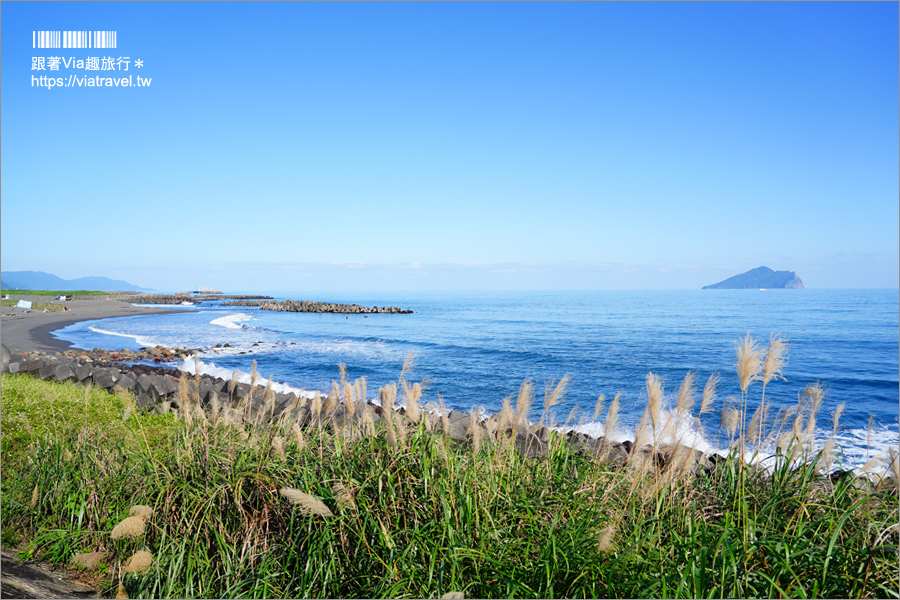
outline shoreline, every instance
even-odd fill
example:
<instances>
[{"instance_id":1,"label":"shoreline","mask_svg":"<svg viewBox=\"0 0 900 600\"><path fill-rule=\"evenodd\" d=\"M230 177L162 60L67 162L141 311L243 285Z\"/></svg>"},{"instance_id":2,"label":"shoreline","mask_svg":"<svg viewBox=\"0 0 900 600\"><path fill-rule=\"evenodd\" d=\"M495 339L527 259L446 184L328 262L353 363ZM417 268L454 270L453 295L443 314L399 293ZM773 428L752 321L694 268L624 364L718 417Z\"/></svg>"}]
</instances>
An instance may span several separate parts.
<instances>
[{"instance_id":1,"label":"shoreline","mask_svg":"<svg viewBox=\"0 0 900 600\"><path fill-rule=\"evenodd\" d=\"M69 302L55 301L51 303L69 307L68 311L22 313L20 309L14 309L11 313L6 306L0 321L0 342L11 352L19 353L28 351L39 350L47 352L60 352L73 348L71 344L52 335L53 332L78 322L132 316L188 312L183 309L173 308L148 308L133 306L126 300L108 298L79 297ZM47 297L30 297L35 302L48 301Z\"/></svg>"}]
</instances>

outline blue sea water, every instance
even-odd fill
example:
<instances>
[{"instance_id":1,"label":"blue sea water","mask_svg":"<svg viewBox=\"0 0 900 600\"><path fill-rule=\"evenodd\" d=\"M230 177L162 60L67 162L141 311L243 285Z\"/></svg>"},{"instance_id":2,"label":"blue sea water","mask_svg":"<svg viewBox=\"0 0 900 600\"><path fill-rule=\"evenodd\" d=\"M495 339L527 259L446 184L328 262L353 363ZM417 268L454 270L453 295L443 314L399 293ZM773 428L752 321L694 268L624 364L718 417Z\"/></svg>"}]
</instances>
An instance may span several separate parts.
<instances>
[{"instance_id":1,"label":"blue sea water","mask_svg":"<svg viewBox=\"0 0 900 600\"><path fill-rule=\"evenodd\" d=\"M688 370L696 374L699 390L713 372L721 375L717 408L690 426L697 446L707 450L723 446L719 430L721 404L728 396L741 397L735 373L735 342L749 333L765 346L773 333L790 343L784 378L768 384L766 396L776 410L795 404L806 385L819 382L827 389L817 436L822 440L831 435L833 410L845 403L838 440L844 467L857 467L873 456L898 446L900 293L896 290L685 290L647 291L422 293L297 293L276 297L410 308L413 315L341 315L273 312L206 302L184 313L130 317L77 323L54 334L78 347L113 349L161 345L201 348L202 371L229 378L235 369L246 376L254 359L262 376L294 388L329 390L343 362L351 379L365 375L372 397L380 386L397 379L406 356L414 352L415 366L409 379L426 383L425 402L443 399L447 407L465 410L482 406L488 412L498 411L505 396L515 396L523 380L533 380L537 396L531 417L540 415L545 386L567 375L572 376L563 401L555 410L556 422L564 422L575 404L580 410L573 419L583 431L600 435L602 415L593 423L594 406L599 394L607 395L606 406L621 391L621 427L611 437L629 438L646 404L645 375L652 371L665 379L665 407L672 408L679 385ZM760 402L761 383L751 384L747 418ZM214 348L228 342L232 348Z\"/></svg>"}]
</instances>

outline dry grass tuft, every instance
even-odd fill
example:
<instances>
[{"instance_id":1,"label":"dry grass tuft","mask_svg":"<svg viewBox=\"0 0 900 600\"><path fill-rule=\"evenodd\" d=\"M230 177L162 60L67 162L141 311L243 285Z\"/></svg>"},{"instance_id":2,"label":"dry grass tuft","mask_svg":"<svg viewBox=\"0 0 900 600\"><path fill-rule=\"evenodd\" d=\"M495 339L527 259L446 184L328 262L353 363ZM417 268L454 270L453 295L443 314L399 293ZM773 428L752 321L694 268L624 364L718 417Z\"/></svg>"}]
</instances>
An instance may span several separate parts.
<instances>
[{"instance_id":1,"label":"dry grass tuft","mask_svg":"<svg viewBox=\"0 0 900 600\"><path fill-rule=\"evenodd\" d=\"M293 488L282 488L278 491L282 496L286 497L292 504L298 506L301 512L306 514L327 517L334 516L331 511L322 501L315 497Z\"/></svg>"},{"instance_id":2,"label":"dry grass tuft","mask_svg":"<svg viewBox=\"0 0 900 600\"><path fill-rule=\"evenodd\" d=\"M70 564L76 567L90 570L94 570L98 568L101 562L105 560L108 555L106 552L102 551L97 552L77 554L70 559Z\"/></svg>"},{"instance_id":3,"label":"dry grass tuft","mask_svg":"<svg viewBox=\"0 0 900 600\"><path fill-rule=\"evenodd\" d=\"M612 549L613 541L615 537L616 527L614 524L610 524L607 528L603 529L600 534L598 544L598 550L603 553L608 552Z\"/></svg>"},{"instance_id":4,"label":"dry grass tuft","mask_svg":"<svg viewBox=\"0 0 900 600\"><path fill-rule=\"evenodd\" d=\"M129 510L129 516L135 516L143 519L148 521L153 517L154 511L150 506L144 505L133 505Z\"/></svg>"},{"instance_id":5,"label":"dry grass tuft","mask_svg":"<svg viewBox=\"0 0 900 600\"><path fill-rule=\"evenodd\" d=\"M140 536L144 533L146 521L142 518L138 516L129 516L119 523L112 531L110 535L113 540L124 538L131 538Z\"/></svg>"},{"instance_id":6,"label":"dry grass tuft","mask_svg":"<svg viewBox=\"0 0 900 600\"><path fill-rule=\"evenodd\" d=\"M153 563L153 559L151 553L145 550L141 550L136 552L129 558L124 567L124 571L127 573L139 573L145 571Z\"/></svg>"},{"instance_id":7,"label":"dry grass tuft","mask_svg":"<svg viewBox=\"0 0 900 600\"><path fill-rule=\"evenodd\" d=\"M337 482L333 488L333 494L338 505L346 509L356 509L356 504L352 492L341 482Z\"/></svg>"}]
</instances>

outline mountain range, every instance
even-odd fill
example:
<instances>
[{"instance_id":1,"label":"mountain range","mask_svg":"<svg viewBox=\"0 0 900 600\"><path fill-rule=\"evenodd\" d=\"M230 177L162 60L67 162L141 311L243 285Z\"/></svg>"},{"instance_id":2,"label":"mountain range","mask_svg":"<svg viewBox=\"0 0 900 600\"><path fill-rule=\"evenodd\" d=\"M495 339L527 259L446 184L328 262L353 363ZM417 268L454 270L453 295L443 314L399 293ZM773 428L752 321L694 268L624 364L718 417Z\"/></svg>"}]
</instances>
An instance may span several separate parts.
<instances>
[{"instance_id":1,"label":"mountain range","mask_svg":"<svg viewBox=\"0 0 900 600\"><path fill-rule=\"evenodd\" d=\"M59 290L63 291L80 290L113 291L150 291L150 290L122 280L116 280L104 277L84 277L70 280L66 280L49 273L37 271L2 271L0 275L0 286L4 290L13 290L17 289L41 291L46 290Z\"/></svg>"}]
</instances>

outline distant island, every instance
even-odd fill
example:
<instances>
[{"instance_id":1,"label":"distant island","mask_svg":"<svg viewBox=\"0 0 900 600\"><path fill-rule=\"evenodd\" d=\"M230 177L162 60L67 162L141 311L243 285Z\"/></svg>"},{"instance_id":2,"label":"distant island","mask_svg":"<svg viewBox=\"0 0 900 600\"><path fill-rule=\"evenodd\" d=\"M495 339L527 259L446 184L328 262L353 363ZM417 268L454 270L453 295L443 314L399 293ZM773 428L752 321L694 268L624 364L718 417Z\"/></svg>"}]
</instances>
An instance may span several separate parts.
<instances>
[{"instance_id":1,"label":"distant island","mask_svg":"<svg viewBox=\"0 0 900 600\"><path fill-rule=\"evenodd\" d=\"M712 285L705 286L701 289L805 289L803 282L794 271L774 271L767 267L761 266Z\"/></svg>"}]
</instances>

